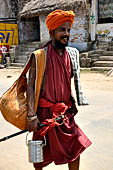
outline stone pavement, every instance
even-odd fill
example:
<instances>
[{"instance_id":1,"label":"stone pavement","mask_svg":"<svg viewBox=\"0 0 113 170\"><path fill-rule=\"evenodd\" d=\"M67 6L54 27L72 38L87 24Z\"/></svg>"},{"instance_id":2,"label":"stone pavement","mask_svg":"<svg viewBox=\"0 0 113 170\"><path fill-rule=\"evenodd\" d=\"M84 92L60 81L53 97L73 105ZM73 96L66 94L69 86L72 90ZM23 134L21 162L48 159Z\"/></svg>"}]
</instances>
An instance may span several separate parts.
<instances>
[{"instance_id":1,"label":"stone pavement","mask_svg":"<svg viewBox=\"0 0 113 170\"><path fill-rule=\"evenodd\" d=\"M94 73L81 73L81 82L84 93L90 105L86 106L79 106L78 108L79 112L75 118L76 123L79 125L84 132L92 141L92 145L82 153L81 158L80 170L113 170L113 76L107 77L105 75ZM25 143L26 133L16 137L0 143L0 170L33 170L32 164L28 162L28 152L27 147ZM15 71L1 69L0 72L0 95L10 86L19 75L20 71L17 70ZM0 117L0 138L11 134L19 131L17 128L5 121L1 114ZM56 166L52 164L43 169L48 170L52 169L57 170L66 170L68 167L65 165Z\"/></svg>"}]
</instances>

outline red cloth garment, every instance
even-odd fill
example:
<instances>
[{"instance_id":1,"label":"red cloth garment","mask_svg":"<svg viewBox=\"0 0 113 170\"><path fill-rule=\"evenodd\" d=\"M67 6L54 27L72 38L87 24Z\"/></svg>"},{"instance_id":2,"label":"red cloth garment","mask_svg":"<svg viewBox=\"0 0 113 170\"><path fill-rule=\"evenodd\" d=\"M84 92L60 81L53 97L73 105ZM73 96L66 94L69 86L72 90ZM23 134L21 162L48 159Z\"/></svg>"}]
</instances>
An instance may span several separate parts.
<instances>
[{"instance_id":1,"label":"red cloth garment","mask_svg":"<svg viewBox=\"0 0 113 170\"><path fill-rule=\"evenodd\" d=\"M46 131L46 145L43 149L44 161L40 163L35 163L34 166L35 168L44 167L48 165L52 162L54 161L54 163L58 165L74 161L78 157L79 157L82 152L90 145L91 145L91 141L88 138L78 126L75 122L73 116L68 111L67 107L63 107L62 103L63 104L67 105L65 102L70 101L71 89L71 67L70 58L67 52L68 51L64 51L64 55L60 56L51 44L48 45L47 58L47 62L46 66L45 75L42 88L40 95L39 106L37 111L37 115L41 123L48 119L53 119L54 117L54 112L57 116L60 112L60 114L64 114L65 118L64 124L57 126L56 125ZM43 137L38 135L38 131L33 134L33 140L43 139ZM41 99L45 99L46 103ZM60 105L61 103L61 107L59 107ZM62 109L63 108L63 111L61 111ZM53 107L54 109L51 108Z\"/></svg>"},{"instance_id":2,"label":"red cloth garment","mask_svg":"<svg viewBox=\"0 0 113 170\"><path fill-rule=\"evenodd\" d=\"M49 102L46 100L42 98L41 97L39 104L39 106L43 108L45 107L49 107L52 112L52 118L50 119L46 119L42 122L40 123L45 126L43 126L40 128L38 128L37 133L39 136L39 137L41 136L45 136L46 132L52 128L56 126L54 125L58 126L62 125L56 121L56 118L59 118L59 115L64 115L64 114L69 107L71 107L71 103L67 102L66 101L67 105L64 103L58 103L54 104Z\"/></svg>"}]
</instances>

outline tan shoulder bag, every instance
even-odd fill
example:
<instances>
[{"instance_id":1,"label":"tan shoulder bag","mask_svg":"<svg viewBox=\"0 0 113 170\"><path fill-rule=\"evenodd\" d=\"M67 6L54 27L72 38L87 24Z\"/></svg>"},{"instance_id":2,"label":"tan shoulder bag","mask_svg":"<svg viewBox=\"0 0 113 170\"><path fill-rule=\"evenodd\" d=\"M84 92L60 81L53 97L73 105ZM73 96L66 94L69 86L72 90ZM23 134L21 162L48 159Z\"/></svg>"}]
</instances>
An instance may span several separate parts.
<instances>
[{"instance_id":1,"label":"tan shoulder bag","mask_svg":"<svg viewBox=\"0 0 113 170\"><path fill-rule=\"evenodd\" d=\"M30 67L31 60L31 56L25 67L23 71L20 76L8 90L4 93L0 99L0 110L2 114L5 119L6 120L17 127L18 128L22 130L26 129L27 121L27 101L26 97L27 83L26 73L27 73ZM39 94L40 94L40 90L42 82L45 69L46 61L46 57L45 53L43 49L41 49L34 52L36 60L36 69L38 69L38 72L36 82L36 89L35 106L35 111L37 110Z\"/></svg>"}]
</instances>

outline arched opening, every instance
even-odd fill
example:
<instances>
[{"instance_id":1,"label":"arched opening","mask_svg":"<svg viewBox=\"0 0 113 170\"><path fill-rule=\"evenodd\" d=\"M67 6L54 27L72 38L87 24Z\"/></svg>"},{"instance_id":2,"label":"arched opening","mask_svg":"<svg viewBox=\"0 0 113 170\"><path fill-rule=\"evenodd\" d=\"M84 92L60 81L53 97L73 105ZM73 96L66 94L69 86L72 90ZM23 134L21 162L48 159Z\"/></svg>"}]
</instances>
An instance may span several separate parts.
<instances>
[{"instance_id":1,"label":"arched opening","mask_svg":"<svg viewBox=\"0 0 113 170\"><path fill-rule=\"evenodd\" d=\"M31 42L36 41L40 41L40 26L39 17L37 16L33 17L27 18L22 18L20 22L19 20L19 31L20 43Z\"/></svg>"}]
</instances>

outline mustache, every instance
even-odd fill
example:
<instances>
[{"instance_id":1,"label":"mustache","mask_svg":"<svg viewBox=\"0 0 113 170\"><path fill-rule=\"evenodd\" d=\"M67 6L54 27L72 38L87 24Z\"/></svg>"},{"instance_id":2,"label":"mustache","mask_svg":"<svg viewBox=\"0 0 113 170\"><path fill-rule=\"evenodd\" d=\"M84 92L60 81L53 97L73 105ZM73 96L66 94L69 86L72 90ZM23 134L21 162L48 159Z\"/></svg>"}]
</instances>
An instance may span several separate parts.
<instances>
[{"instance_id":1,"label":"mustache","mask_svg":"<svg viewBox=\"0 0 113 170\"><path fill-rule=\"evenodd\" d=\"M68 36L64 35L66 36L62 36L61 35L60 40L62 39L67 38L67 40L69 40L69 36Z\"/></svg>"}]
</instances>

